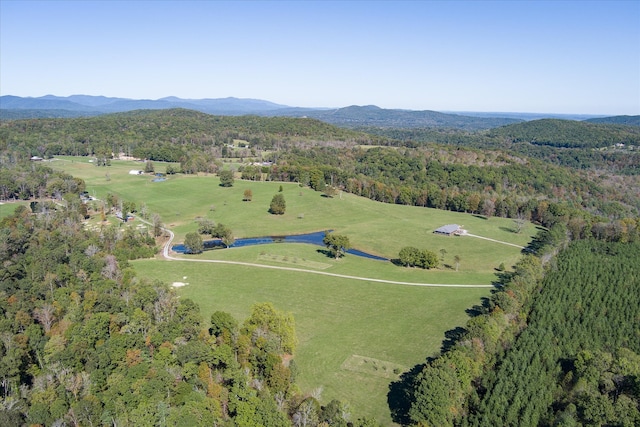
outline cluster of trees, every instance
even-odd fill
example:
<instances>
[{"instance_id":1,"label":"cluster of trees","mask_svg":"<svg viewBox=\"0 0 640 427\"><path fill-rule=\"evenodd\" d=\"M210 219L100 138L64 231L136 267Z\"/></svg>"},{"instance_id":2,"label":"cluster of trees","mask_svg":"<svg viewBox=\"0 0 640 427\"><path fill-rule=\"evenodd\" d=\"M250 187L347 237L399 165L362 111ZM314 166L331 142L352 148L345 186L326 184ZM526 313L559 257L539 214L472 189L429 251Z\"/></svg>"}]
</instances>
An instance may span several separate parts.
<instances>
[{"instance_id":1,"label":"cluster of trees","mask_svg":"<svg viewBox=\"0 0 640 427\"><path fill-rule=\"evenodd\" d=\"M216 224L212 221L207 219L201 219L197 221L198 223L198 231L196 232L186 233L184 241L185 253L190 254L198 254L203 252L205 248L205 244L201 235L208 235L215 239L219 239L222 244L226 247L233 245L235 238L231 229L221 223Z\"/></svg>"},{"instance_id":2,"label":"cluster of trees","mask_svg":"<svg viewBox=\"0 0 640 427\"><path fill-rule=\"evenodd\" d=\"M39 162L31 163L7 164L3 167L0 167L0 200L4 201L15 200L20 200L41 199L45 198L57 200L62 200L64 194L73 194L78 195L87 189L84 181L63 172L55 171L51 168Z\"/></svg>"},{"instance_id":3,"label":"cluster of trees","mask_svg":"<svg viewBox=\"0 0 640 427\"><path fill-rule=\"evenodd\" d=\"M0 223L0 328L0 425L125 425L148 426L165 425L278 426L327 424L347 427L348 416L345 403L333 401L323 407L313 396L301 392L295 385L295 324L291 315L278 310L268 303L254 305L248 318L240 324L227 313L216 312L207 323L201 317L198 305L189 299L179 298L167 284L139 279L127 263L135 254L117 250L121 247L145 246L146 239L132 231L123 231L116 227L106 227L99 233L85 230L80 216L61 206L56 210L36 213L20 206ZM354 426L373 426L371 420L354 421Z\"/></svg>"},{"instance_id":4,"label":"cluster of trees","mask_svg":"<svg viewBox=\"0 0 640 427\"><path fill-rule=\"evenodd\" d=\"M640 146L640 126L629 126L618 124L600 124L570 120L550 119L536 120L500 127L487 131L488 135L492 137L506 138L512 143L526 142L536 145L545 145L563 148L599 148L611 146L619 143Z\"/></svg>"},{"instance_id":5,"label":"cluster of trees","mask_svg":"<svg viewBox=\"0 0 640 427\"><path fill-rule=\"evenodd\" d=\"M437 254L429 250L423 250L413 247L403 247L399 253L399 261L403 266L410 267L418 267L427 269L438 267L439 261Z\"/></svg>"},{"instance_id":6,"label":"cluster of trees","mask_svg":"<svg viewBox=\"0 0 640 427\"><path fill-rule=\"evenodd\" d=\"M535 299L526 328L503 357L493 375L482 378L480 387L483 391L474 402L469 419L470 426L480 422L486 426L499 419L510 423L517 418L527 424L579 423L585 425L640 425L640 342L637 338L637 320L640 314L640 267L637 261L640 245L636 243L621 243L601 242L590 239L574 242L558 256L555 268L547 273L541 284L543 292Z\"/></svg>"}]
</instances>

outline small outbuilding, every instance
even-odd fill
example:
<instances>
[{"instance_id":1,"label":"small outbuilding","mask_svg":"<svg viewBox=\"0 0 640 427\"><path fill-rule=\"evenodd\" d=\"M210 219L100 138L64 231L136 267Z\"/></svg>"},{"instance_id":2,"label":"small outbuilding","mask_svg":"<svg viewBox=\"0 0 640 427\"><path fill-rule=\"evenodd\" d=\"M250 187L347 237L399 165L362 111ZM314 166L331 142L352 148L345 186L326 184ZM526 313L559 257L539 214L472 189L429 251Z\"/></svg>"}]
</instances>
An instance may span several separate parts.
<instances>
[{"instance_id":1,"label":"small outbuilding","mask_svg":"<svg viewBox=\"0 0 640 427\"><path fill-rule=\"evenodd\" d=\"M453 235L458 235L465 234L466 231L462 229L462 226L455 224L449 224L440 227L435 230L434 229L434 233L439 234L450 236Z\"/></svg>"},{"instance_id":2,"label":"small outbuilding","mask_svg":"<svg viewBox=\"0 0 640 427\"><path fill-rule=\"evenodd\" d=\"M142 175L143 173L143 171L141 170L130 170L129 173L131 175Z\"/></svg>"}]
</instances>

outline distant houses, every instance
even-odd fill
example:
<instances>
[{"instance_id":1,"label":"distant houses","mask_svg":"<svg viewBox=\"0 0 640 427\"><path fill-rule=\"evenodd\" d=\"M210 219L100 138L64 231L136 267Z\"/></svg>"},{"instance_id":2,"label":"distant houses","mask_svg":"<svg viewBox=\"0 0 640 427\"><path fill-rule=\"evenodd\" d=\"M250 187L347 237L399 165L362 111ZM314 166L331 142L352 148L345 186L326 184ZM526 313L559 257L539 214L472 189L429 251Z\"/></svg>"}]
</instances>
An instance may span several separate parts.
<instances>
[{"instance_id":1,"label":"distant houses","mask_svg":"<svg viewBox=\"0 0 640 427\"><path fill-rule=\"evenodd\" d=\"M463 229L462 226L455 224L449 224L440 227L433 231L435 232L433 233L440 234L449 236L454 235L461 235L466 234L466 230Z\"/></svg>"}]
</instances>

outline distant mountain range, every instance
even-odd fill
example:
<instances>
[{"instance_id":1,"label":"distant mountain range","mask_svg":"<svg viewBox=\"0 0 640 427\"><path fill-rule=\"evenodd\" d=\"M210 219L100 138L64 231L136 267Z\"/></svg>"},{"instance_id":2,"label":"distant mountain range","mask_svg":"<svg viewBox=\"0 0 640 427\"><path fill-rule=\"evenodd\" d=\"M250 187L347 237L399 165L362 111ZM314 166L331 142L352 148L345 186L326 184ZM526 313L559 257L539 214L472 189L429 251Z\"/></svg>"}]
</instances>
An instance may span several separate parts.
<instances>
[{"instance_id":1,"label":"distant mountain range","mask_svg":"<svg viewBox=\"0 0 640 427\"><path fill-rule=\"evenodd\" d=\"M380 108L376 106L350 106L342 108L304 108L287 106L263 100L230 97L211 99L183 99L171 96L155 100L147 100L81 95L62 97L51 95L39 97L22 97L7 95L0 97L0 119L42 118L95 116L105 114L138 110L153 110L177 108L189 109L215 115L249 115L299 117L314 118L337 126L351 128L373 127L388 128L447 128L469 130L469 131L487 129L542 118L560 118L576 120L594 119L604 123L632 124L639 121L640 116L618 116L614 118L603 118L595 116L512 113L480 113L468 112L462 113L440 112L428 110L423 111Z\"/></svg>"}]
</instances>

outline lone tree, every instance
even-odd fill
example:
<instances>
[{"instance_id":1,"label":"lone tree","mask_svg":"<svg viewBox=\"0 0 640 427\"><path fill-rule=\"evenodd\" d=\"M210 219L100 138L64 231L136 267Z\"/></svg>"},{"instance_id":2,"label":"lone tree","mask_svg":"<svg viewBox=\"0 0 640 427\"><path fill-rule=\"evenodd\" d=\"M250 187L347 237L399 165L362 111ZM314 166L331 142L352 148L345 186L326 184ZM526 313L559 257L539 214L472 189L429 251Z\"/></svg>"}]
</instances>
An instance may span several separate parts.
<instances>
[{"instance_id":1,"label":"lone tree","mask_svg":"<svg viewBox=\"0 0 640 427\"><path fill-rule=\"evenodd\" d=\"M203 241L199 233L195 232L186 234L184 243L185 249L185 253L190 254L198 254L203 252L204 248Z\"/></svg>"},{"instance_id":2,"label":"lone tree","mask_svg":"<svg viewBox=\"0 0 640 427\"><path fill-rule=\"evenodd\" d=\"M171 164L167 164L166 166L165 173L167 175L172 175L177 173L178 171L178 170L175 166Z\"/></svg>"},{"instance_id":3,"label":"lone tree","mask_svg":"<svg viewBox=\"0 0 640 427\"><path fill-rule=\"evenodd\" d=\"M277 194L273 196L270 206L269 212L273 214L281 215L285 213L286 207L286 203L284 197L282 193L277 193Z\"/></svg>"},{"instance_id":4,"label":"lone tree","mask_svg":"<svg viewBox=\"0 0 640 427\"><path fill-rule=\"evenodd\" d=\"M330 233L326 233L323 242L330 251L333 256L337 259L345 254L346 251L352 247L347 236L343 235L336 234Z\"/></svg>"},{"instance_id":5,"label":"lone tree","mask_svg":"<svg viewBox=\"0 0 640 427\"><path fill-rule=\"evenodd\" d=\"M219 171L220 185L220 186L225 187L232 187L234 182L234 175L233 171L229 170L224 170L220 172Z\"/></svg>"},{"instance_id":6,"label":"lone tree","mask_svg":"<svg viewBox=\"0 0 640 427\"><path fill-rule=\"evenodd\" d=\"M158 238L161 234L162 236L164 226L163 225L160 215L156 213L157 214L154 214L152 218L153 230L153 236Z\"/></svg>"},{"instance_id":7,"label":"lone tree","mask_svg":"<svg viewBox=\"0 0 640 427\"><path fill-rule=\"evenodd\" d=\"M513 219L514 225L514 231L516 234L520 234L526 223L526 219L524 214L520 212L518 212L515 219Z\"/></svg>"},{"instance_id":8,"label":"lone tree","mask_svg":"<svg viewBox=\"0 0 640 427\"><path fill-rule=\"evenodd\" d=\"M153 173L155 172L155 168L153 162L151 161L147 161L145 165L145 173Z\"/></svg>"},{"instance_id":9,"label":"lone tree","mask_svg":"<svg viewBox=\"0 0 640 427\"><path fill-rule=\"evenodd\" d=\"M253 194L251 189L246 189L245 191L244 189L243 201L252 201Z\"/></svg>"},{"instance_id":10,"label":"lone tree","mask_svg":"<svg viewBox=\"0 0 640 427\"><path fill-rule=\"evenodd\" d=\"M215 229L215 225L214 221L211 220L206 218L200 218L195 221L198 225L198 233L201 234L212 234L214 229Z\"/></svg>"},{"instance_id":11,"label":"lone tree","mask_svg":"<svg viewBox=\"0 0 640 427\"><path fill-rule=\"evenodd\" d=\"M443 248L439 251L441 255L441 262L444 268L445 259L445 256L447 253L446 249Z\"/></svg>"},{"instance_id":12,"label":"lone tree","mask_svg":"<svg viewBox=\"0 0 640 427\"><path fill-rule=\"evenodd\" d=\"M335 187L331 185L326 185L323 192L325 197L332 198L338 193L338 189Z\"/></svg>"}]
</instances>

